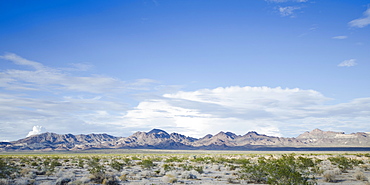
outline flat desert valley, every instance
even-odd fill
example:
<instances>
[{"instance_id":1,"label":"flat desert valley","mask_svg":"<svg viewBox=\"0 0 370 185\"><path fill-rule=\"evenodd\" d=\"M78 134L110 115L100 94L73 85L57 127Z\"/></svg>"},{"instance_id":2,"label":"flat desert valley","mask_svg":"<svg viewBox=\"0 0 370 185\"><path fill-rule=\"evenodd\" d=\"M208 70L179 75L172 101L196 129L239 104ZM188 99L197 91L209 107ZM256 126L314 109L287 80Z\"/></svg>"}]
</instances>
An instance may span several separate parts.
<instances>
[{"instance_id":1,"label":"flat desert valley","mask_svg":"<svg viewBox=\"0 0 370 185\"><path fill-rule=\"evenodd\" d=\"M305 152L289 151L246 151L192 150L161 150L119 149L117 150L96 150L73 152L18 152L10 153L4 152L0 154L0 184L33 184L37 185L60 184L160 184L282 184L317 184L321 185L340 184L360 185L369 184L370 174L370 152L349 152L309 151Z\"/></svg>"}]
</instances>

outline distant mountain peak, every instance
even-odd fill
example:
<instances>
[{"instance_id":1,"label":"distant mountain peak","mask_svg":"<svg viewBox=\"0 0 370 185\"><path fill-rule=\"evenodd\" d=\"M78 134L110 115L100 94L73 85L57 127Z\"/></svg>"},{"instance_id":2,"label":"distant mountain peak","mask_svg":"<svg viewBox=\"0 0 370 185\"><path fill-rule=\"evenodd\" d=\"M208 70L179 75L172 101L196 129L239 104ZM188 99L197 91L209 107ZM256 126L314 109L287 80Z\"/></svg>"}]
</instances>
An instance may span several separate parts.
<instances>
[{"instance_id":1,"label":"distant mountain peak","mask_svg":"<svg viewBox=\"0 0 370 185\"><path fill-rule=\"evenodd\" d=\"M250 131L246 134L244 135L256 135L257 136L261 134L259 134L255 131Z\"/></svg>"},{"instance_id":2,"label":"distant mountain peak","mask_svg":"<svg viewBox=\"0 0 370 185\"><path fill-rule=\"evenodd\" d=\"M230 132L226 132L225 134L231 137L238 136L234 133Z\"/></svg>"},{"instance_id":3,"label":"distant mountain peak","mask_svg":"<svg viewBox=\"0 0 370 185\"><path fill-rule=\"evenodd\" d=\"M172 137L165 131L160 129L153 129L147 133L146 134L146 135L150 135L155 137L158 138L168 138Z\"/></svg>"},{"instance_id":4,"label":"distant mountain peak","mask_svg":"<svg viewBox=\"0 0 370 185\"><path fill-rule=\"evenodd\" d=\"M320 132L318 133L325 132L321 130L317 128L315 129L310 132L315 133Z\"/></svg>"},{"instance_id":5,"label":"distant mountain peak","mask_svg":"<svg viewBox=\"0 0 370 185\"><path fill-rule=\"evenodd\" d=\"M224 132L222 131L220 132L213 137L224 137L228 138L235 139L236 136L237 138L237 135L231 132Z\"/></svg>"},{"instance_id":6,"label":"distant mountain peak","mask_svg":"<svg viewBox=\"0 0 370 185\"><path fill-rule=\"evenodd\" d=\"M146 134L158 134L163 133L167 135L169 134L165 131L160 129L153 129Z\"/></svg>"}]
</instances>

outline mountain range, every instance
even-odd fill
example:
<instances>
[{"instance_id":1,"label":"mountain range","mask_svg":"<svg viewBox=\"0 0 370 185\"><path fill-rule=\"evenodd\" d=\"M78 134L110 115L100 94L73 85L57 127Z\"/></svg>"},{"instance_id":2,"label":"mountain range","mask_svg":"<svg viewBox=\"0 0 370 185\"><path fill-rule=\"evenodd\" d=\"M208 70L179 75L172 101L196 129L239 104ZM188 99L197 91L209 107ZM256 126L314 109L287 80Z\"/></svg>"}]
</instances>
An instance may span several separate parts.
<instances>
[{"instance_id":1,"label":"mountain range","mask_svg":"<svg viewBox=\"0 0 370 185\"><path fill-rule=\"evenodd\" d=\"M96 149L169 149L194 150L198 149L209 150L325 150L334 150L342 148L351 149L370 150L370 132L360 132L349 134L342 132L324 131L317 129L301 134L295 138L288 138L263 135L256 132L249 132L244 135L237 135L231 132L220 132L215 135L209 134L199 139L176 133L170 134L163 130L158 129L154 129L148 132L137 132L128 137L117 137L106 134L90 134L86 135L82 134L78 135L68 134L44 133L27 137L16 141L8 142L0 142L0 151L55 151L59 150L66 151L72 150L72 151Z\"/></svg>"}]
</instances>

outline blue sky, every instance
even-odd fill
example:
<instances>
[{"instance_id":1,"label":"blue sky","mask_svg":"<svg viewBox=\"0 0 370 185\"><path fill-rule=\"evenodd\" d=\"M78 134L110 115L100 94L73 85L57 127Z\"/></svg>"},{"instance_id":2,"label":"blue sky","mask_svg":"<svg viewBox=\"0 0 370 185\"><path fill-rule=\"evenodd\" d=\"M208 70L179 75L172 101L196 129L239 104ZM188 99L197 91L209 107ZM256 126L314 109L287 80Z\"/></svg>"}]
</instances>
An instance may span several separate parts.
<instances>
[{"instance_id":1,"label":"blue sky","mask_svg":"<svg viewBox=\"0 0 370 185\"><path fill-rule=\"evenodd\" d=\"M118 136L128 136L134 132L158 128L195 137L226 131L242 134L253 131L269 135L295 137L301 132L318 129L348 132L370 131L370 0L348 0L324 1L310 0L172 0L104 1L27 1L0 1L0 140L14 140L39 132L71 133L75 134L106 133Z\"/></svg>"}]
</instances>

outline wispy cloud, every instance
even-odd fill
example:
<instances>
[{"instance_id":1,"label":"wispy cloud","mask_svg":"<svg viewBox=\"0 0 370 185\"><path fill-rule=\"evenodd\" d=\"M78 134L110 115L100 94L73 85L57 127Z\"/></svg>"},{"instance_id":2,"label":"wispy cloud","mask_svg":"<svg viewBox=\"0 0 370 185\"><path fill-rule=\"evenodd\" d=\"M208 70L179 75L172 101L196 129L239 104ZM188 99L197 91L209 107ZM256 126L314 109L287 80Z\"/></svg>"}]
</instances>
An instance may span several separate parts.
<instances>
[{"instance_id":1,"label":"wispy cloud","mask_svg":"<svg viewBox=\"0 0 370 185\"><path fill-rule=\"evenodd\" d=\"M128 82L118 79L106 76L95 74L84 76L79 75L78 71L86 71L92 67L84 64L75 64L71 67L63 68L52 68L37 62L26 59L14 54L9 53L0 57L2 63L9 61L15 64L15 68L4 69L0 71L0 131L1 133L0 140L12 140L18 138L23 137L36 125L46 128L51 132L66 133L72 132L77 133L107 132L116 130L109 127L112 125L117 125L122 116L129 108L128 102L133 101L128 97L152 90L159 83L154 80L148 79L139 79ZM125 134L123 130L119 135ZM75 73L68 73L71 71Z\"/></svg>"},{"instance_id":2,"label":"wispy cloud","mask_svg":"<svg viewBox=\"0 0 370 185\"><path fill-rule=\"evenodd\" d=\"M341 35L343 36L335 36L331 38L333 39L337 39L341 40L346 39L349 37L347 36Z\"/></svg>"},{"instance_id":3,"label":"wispy cloud","mask_svg":"<svg viewBox=\"0 0 370 185\"><path fill-rule=\"evenodd\" d=\"M92 65L85 63L70 63L72 64L68 64L72 67L67 67L61 68L59 69L66 71L87 71L93 68L93 65Z\"/></svg>"},{"instance_id":4,"label":"wispy cloud","mask_svg":"<svg viewBox=\"0 0 370 185\"><path fill-rule=\"evenodd\" d=\"M349 22L349 26L354 27L362 28L370 24L370 7L363 13L363 17L361 18L356 19Z\"/></svg>"},{"instance_id":5,"label":"wispy cloud","mask_svg":"<svg viewBox=\"0 0 370 185\"><path fill-rule=\"evenodd\" d=\"M31 67L37 70L45 70L44 66L41 64L37 62L35 62L28 60L25 59L12 53L8 53L6 54L0 57L0 58L11 61L18 65L30 66Z\"/></svg>"},{"instance_id":6,"label":"wispy cloud","mask_svg":"<svg viewBox=\"0 0 370 185\"><path fill-rule=\"evenodd\" d=\"M278 9L281 16L289 16L293 15L293 14L295 10L299 10L300 8L301 7L288 6L286 7L279 7Z\"/></svg>"},{"instance_id":7,"label":"wispy cloud","mask_svg":"<svg viewBox=\"0 0 370 185\"><path fill-rule=\"evenodd\" d=\"M264 1L276 4L283 4L288 6L283 6L273 7L278 10L279 14L284 17L288 17L287 16L291 17L295 17L295 11L298 10L302 9L302 3L308 2L308 0L266 0Z\"/></svg>"},{"instance_id":8,"label":"wispy cloud","mask_svg":"<svg viewBox=\"0 0 370 185\"><path fill-rule=\"evenodd\" d=\"M10 69L0 73L2 78L0 81L0 86L8 89L17 90L15 89L46 91L62 90L79 92L96 93L123 92L132 89L141 89L145 86L151 83L157 83L153 80L145 79L140 79L134 82L126 82L114 78L101 75L93 74L89 76L74 76L68 73L68 71L77 71L86 70L92 66L90 66L83 64L72 64L76 68L59 69L47 67L40 63L28 60L14 54L10 53L0 57L3 59L11 61L15 64L22 66L30 66L34 70L22 70Z\"/></svg>"},{"instance_id":9,"label":"wispy cloud","mask_svg":"<svg viewBox=\"0 0 370 185\"><path fill-rule=\"evenodd\" d=\"M338 64L339 67L351 67L357 65L356 60L357 59L348 59L350 60L346 60Z\"/></svg>"}]
</instances>

